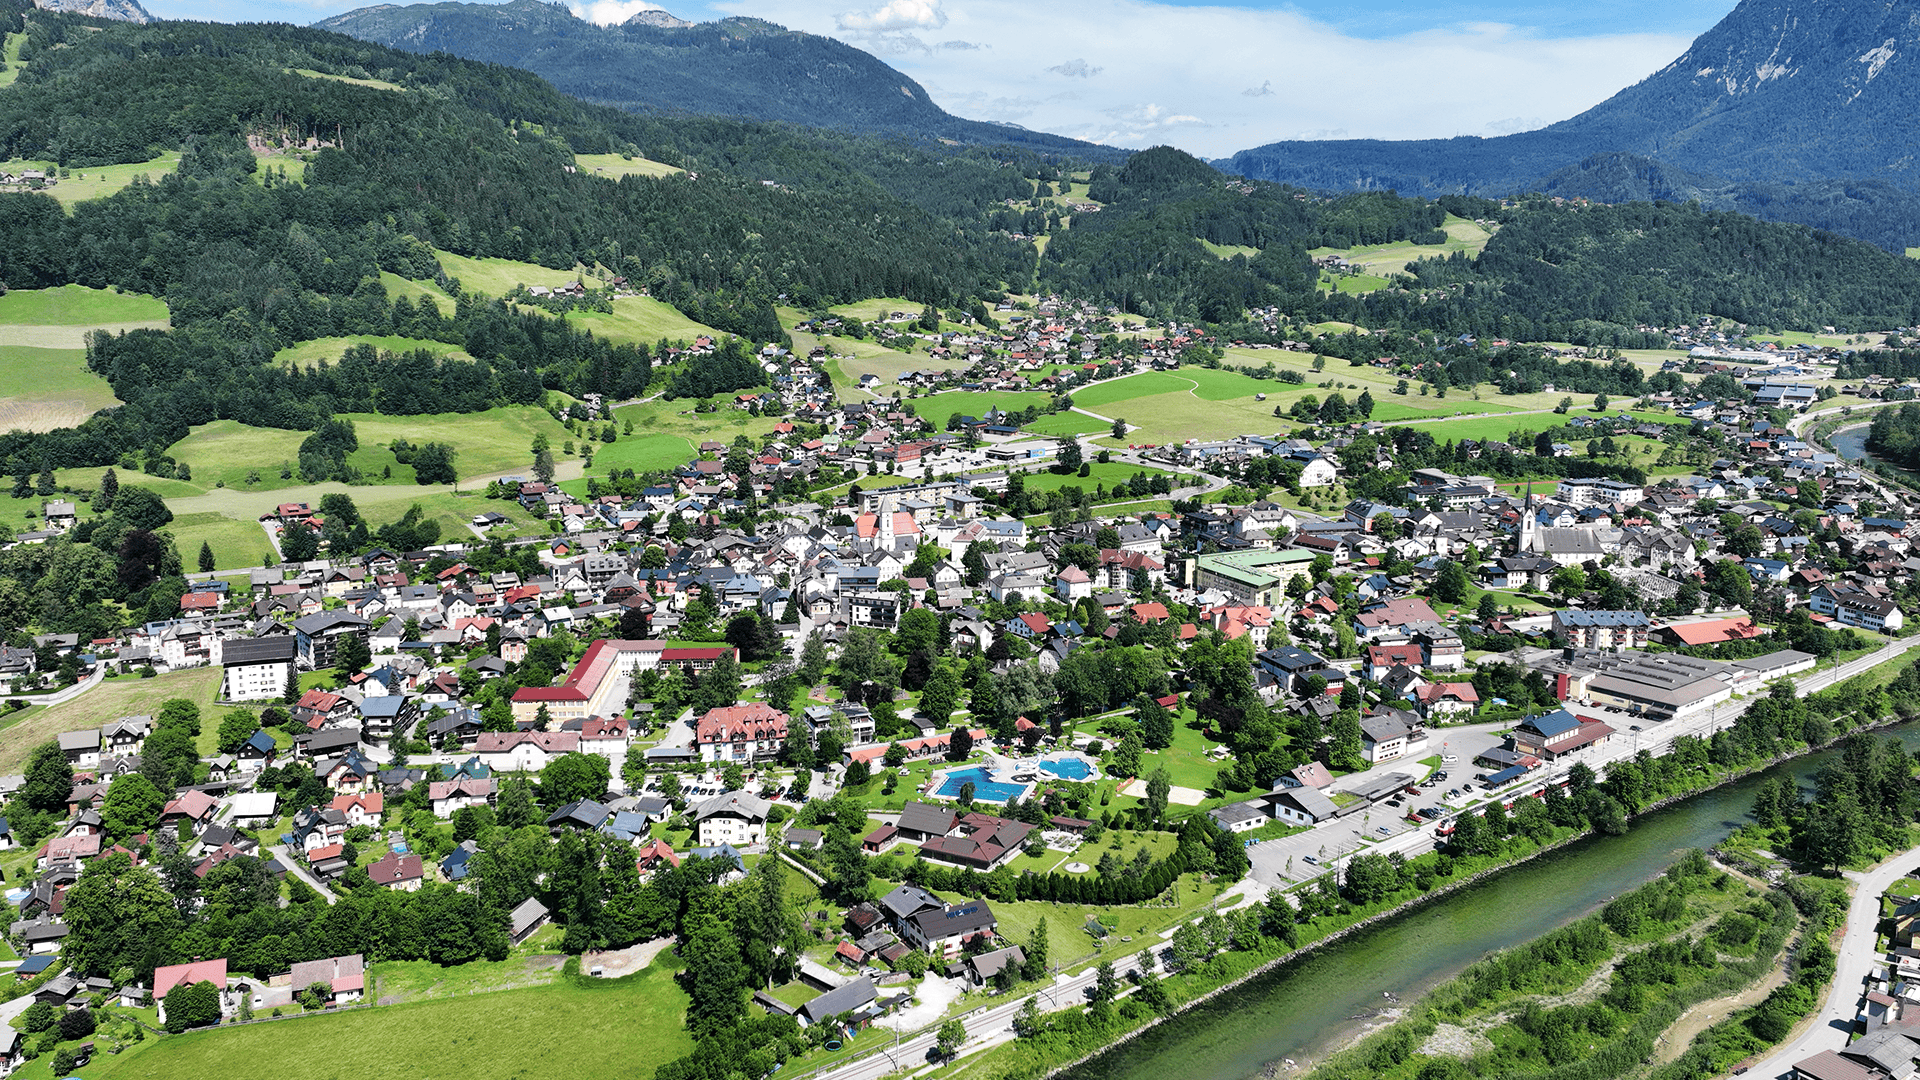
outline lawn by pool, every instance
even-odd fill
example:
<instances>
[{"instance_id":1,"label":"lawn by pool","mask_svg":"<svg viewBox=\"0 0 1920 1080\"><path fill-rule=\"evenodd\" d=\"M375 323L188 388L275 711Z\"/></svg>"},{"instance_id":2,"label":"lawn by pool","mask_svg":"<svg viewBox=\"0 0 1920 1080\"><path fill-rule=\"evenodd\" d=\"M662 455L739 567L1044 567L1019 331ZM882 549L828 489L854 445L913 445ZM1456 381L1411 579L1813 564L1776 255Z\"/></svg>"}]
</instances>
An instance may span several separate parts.
<instances>
[{"instance_id":1,"label":"lawn by pool","mask_svg":"<svg viewBox=\"0 0 1920 1080\"><path fill-rule=\"evenodd\" d=\"M1026 784L996 781L992 779L993 771L985 766L972 766L945 772L939 786L932 791L936 797L952 799L958 798L963 786L969 783L974 785L974 799L979 802L1005 803L1024 796L1030 787Z\"/></svg>"}]
</instances>

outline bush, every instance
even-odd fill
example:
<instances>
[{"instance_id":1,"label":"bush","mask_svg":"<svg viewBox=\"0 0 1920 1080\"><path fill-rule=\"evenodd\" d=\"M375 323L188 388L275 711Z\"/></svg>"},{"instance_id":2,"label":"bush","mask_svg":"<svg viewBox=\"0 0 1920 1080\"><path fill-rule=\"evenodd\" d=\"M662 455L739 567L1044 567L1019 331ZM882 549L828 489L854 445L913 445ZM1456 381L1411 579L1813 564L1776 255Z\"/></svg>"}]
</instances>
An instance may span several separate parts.
<instances>
[{"instance_id":1,"label":"bush","mask_svg":"<svg viewBox=\"0 0 1920 1080\"><path fill-rule=\"evenodd\" d=\"M97 1025L92 1009L83 1008L69 1011L60 1017L58 1025L63 1041L70 1041L82 1039L94 1033Z\"/></svg>"},{"instance_id":2,"label":"bush","mask_svg":"<svg viewBox=\"0 0 1920 1080\"><path fill-rule=\"evenodd\" d=\"M60 1018L53 1006L46 1002L35 1002L26 1009L21 1017L21 1026L26 1033L35 1034L53 1028Z\"/></svg>"}]
</instances>

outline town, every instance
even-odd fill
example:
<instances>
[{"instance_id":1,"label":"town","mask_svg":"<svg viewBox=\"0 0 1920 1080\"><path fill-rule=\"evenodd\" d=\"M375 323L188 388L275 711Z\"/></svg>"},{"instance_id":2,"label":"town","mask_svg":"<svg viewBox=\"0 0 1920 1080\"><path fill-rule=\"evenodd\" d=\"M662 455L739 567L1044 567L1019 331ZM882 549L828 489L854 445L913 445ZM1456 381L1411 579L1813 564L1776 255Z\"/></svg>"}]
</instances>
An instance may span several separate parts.
<instances>
[{"instance_id":1,"label":"town","mask_svg":"<svg viewBox=\"0 0 1920 1080\"><path fill-rule=\"evenodd\" d=\"M393 551L370 541L351 497L268 506L259 521L281 564L193 578L174 613L93 640L51 634L0 649L12 700L85 700L105 687L218 672L208 709L188 700L59 732L0 784L18 978L32 982L6 1061L55 1054L60 1069L154 1032L375 1004L367 989L383 963L487 964L541 949L579 955L595 973L631 970L657 938L712 945L664 896L726 888L813 894L803 921L763 943L758 982L695 992L694 1009L793 1019L816 1054L871 1031L910 1033L951 1054L967 1040L940 1021L1034 979L1077 979L1110 998L1114 956L1140 986L1205 958L1191 928L1283 910L1305 922L1369 860L1457 850L1490 805L1515 813L1619 762L1715 740L1780 687L1833 685L1904 652L1920 501L1799 433L1831 390L1831 354L1728 356L1715 345L1670 366L1738 395L1718 399L1667 389L1621 408L1562 406L1548 427L1502 439L1437 440L1443 429L1320 412L1290 432L1125 448L1027 430L1033 416L942 414L942 390L986 391L1057 355L1107 316L1049 300L1043 329L934 349L967 369L903 373L907 396L841 404L813 358L767 355L775 389L734 403L782 419L760 440L709 441L678 469L594 476L572 493L541 474L492 480L487 495L552 524L550 533L503 540L496 511L475 515L471 540ZM431 918L460 940L404 941L387 932L300 933L268 952L210 928L264 899L322 921L330 908ZM1077 345L1082 362L1041 379L1063 411L1077 388L1206 360L1205 335L1175 326L1162 337ZM83 536L115 512L95 493L46 501L28 547ZM128 942L118 928L161 916L195 946ZM1097 461L1137 471L1093 493L1077 483ZM117 1004L138 1018L99 1028L76 1017Z\"/></svg>"}]
</instances>

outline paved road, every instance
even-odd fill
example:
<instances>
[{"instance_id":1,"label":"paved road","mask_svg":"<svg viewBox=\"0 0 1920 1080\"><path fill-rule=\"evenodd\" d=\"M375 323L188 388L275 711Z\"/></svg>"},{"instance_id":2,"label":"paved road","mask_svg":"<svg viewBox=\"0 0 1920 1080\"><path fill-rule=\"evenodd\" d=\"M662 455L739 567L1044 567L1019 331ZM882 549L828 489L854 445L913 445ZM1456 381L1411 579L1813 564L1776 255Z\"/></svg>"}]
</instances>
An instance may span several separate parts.
<instances>
[{"instance_id":1,"label":"paved road","mask_svg":"<svg viewBox=\"0 0 1920 1080\"><path fill-rule=\"evenodd\" d=\"M1073 1005L1086 1003L1088 991L1096 980L1096 969L1073 976L1056 976L1052 985L1033 994L1007 998L1003 1003L966 1015L962 1020L969 1036L963 1052L1003 1042L1012 1036L1012 1022L1029 997L1039 997L1042 1012L1051 1012ZM936 1044L935 1031L931 1029L920 1034L902 1038L897 1045L831 1070L812 1074L810 1080L877 1080L898 1072L927 1065ZM1123 978L1141 969L1142 963L1153 965L1155 960L1143 952L1115 959L1116 970Z\"/></svg>"},{"instance_id":2,"label":"paved road","mask_svg":"<svg viewBox=\"0 0 1920 1080\"><path fill-rule=\"evenodd\" d=\"M1856 889L1847 917L1843 939L1838 949L1837 970L1825 1002L1809 1029L1749 1069L1753 1077L1783 1077L1790 1074L1793 1064L1826 1050L1839 1050L1847 1044L1864 995L1866 979L1882 955L1875 951L1880 898L1887 888L1914 868L1915 853L1907 850L1864 872L1846 872Z\"/></svg>"},{"instance_id":3,"label":"paved road","mask_svg":"<svg viewBox=\"0 0 1920 1080\"><path fill-rule=\"evenodd\" d=\"M306 870L303 862L284 845L272 845L267 848L289 872L322 896L327 904L331 905L337 902L338 896L329 888L318 881Z\"/></svg>"},{"instance_id":4,"label":"paved road","mask_svg":"<svg viewBox=\"0 0 1920 1080\"><path fill-rule=\"evenodd\" d=\"M106 667L97 663L87 677L72 686L52 694L38 695L12 695L11 697L31 705L35 704L49 706L59 705L74 698L98 685L105 679Z\"/></svg>"},{"instance_id":5,"label":"paved road","mask_svg":"<svg viewBox=\"0 0 1920 1080\"><path fill-rule=\"evenodd\" d=\"M1361 850L1381 855L1399 852L1409 858L1433 849L1436 843L1435 830L1458 814L1456 810L1432 824L1404 830L1384 838L1371 830L1384 824L1383 815L1396 813L1383 805L1373 811L1374 821L1357 825L1353 817L1332 819L1310 832L1254 846L1249 853L1256 863L1255 879L1267 884L1298 879L1312 872L1341 868L1348 857ZM1568 707L1577 715L1603 720L1620 733L1603 744L1585 748L1529 775L1525 783L1503 790L1502 801L1533 792L1563 779L1575 762L1583 762L1603 776L1609 763L1634 757L1642 748L1661 755L1679 735L1705 737L1732 724L1752 703L1764 697L1764 689L1757 688L1747 696L1681 720L1657 722L1610 710L1572 704ZM1795 677L1797 695L1803 697L1860 674L1920 646L1920 641L1898 640L1848 663ZM1447 766L1453 773L1449 784L1459 783L1480 771L1467 766L1471 759L1461 752L1461 763ZM1450 807L1485 798L1484 792L1473 791L1443 802ZM1295 857L1293 873L1287 873L1283 864L1289 852ZM1298 857L1304 852L1314 853L1318 864L1306 864ZM1446 738L1456 729L1440 729L1435 735ZM1323 844L1328 852L1323 859L1317 852ZM1633 724L1642 725L1642 732L1631 731ZM1364 837L1378 842L1361 843Z\"/></svg>"}]
</instances>

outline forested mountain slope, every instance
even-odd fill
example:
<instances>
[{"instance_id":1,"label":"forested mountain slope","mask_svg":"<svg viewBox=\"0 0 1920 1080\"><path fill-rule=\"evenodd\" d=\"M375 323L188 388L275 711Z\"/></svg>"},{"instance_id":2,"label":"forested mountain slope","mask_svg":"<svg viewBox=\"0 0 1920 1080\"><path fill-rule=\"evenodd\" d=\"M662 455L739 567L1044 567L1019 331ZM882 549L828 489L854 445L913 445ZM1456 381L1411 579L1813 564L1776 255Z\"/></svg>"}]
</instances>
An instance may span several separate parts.
<instances>
[{"instance_id":1,"label":"forested mountain slope","mask_svg":"<svg viewBox=\"0 0 1920 1080\"><path fill-rule=\"evenodd\" d=\"M1920 106L1920 0L1898 0L1876 5L1745 0L1671 65L1576 117L1540 130L1497 138L1391 141L1282 142L1240 152L1226 166L1244 175L1326 189L1394 189L1405 193L1506 195L1531 189L1621 202L1637 197L1698 198L1710 205L1837 229L1895 249L1920 241L1920 165L1913 156L1916 108Z\"/></svg>"},{"instance_id":2,"label":"forested mountain slope","mask_svg":"<svg viewBox=\"0 0 1920 1080\"><path fill-rule=\"evenodd\" d=\"M1123 152L1023 129L961 119L935 105L920 85L870 54L830 38L788 30L762 20L738 17L696 25L648 11L614 27L596 25L541 0L510 0L506 4L447 3L372 6L321 21L315 26L412 52L439 52L532 70L574 97L631 111L735 116L851 131L949 139L972 143L1008 143L1038 149L1072 149L1095 159L1118 159Z\"/></svg>"}]
</instances>

